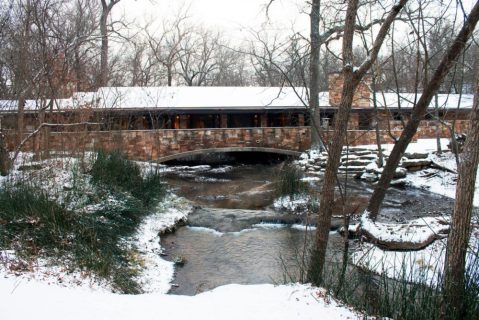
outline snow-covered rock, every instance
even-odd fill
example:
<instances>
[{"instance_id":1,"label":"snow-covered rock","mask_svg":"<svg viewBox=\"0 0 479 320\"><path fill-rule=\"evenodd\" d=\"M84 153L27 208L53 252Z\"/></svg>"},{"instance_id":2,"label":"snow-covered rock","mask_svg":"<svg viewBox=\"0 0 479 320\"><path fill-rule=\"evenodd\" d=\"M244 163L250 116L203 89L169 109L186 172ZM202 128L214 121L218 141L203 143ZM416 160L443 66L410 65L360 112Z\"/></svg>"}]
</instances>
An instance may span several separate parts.
<instances>
[{"instance_id":1,"label":"snow-covered rock","mask_svg":"<svg viewBox=\"0 0 479 320\"><path fill-rule=\"evenodd\" d=\"M367 210L362 216L360 220L361 229L362 233L368 237L370 241L379 246L384 248L398 250L417 250L425 247L437 239L443 238L449 229L449 219L444 217L428 217L412 220L405 224L397 224L376 222L369 219Z\"/></svg>"}]
</instances>

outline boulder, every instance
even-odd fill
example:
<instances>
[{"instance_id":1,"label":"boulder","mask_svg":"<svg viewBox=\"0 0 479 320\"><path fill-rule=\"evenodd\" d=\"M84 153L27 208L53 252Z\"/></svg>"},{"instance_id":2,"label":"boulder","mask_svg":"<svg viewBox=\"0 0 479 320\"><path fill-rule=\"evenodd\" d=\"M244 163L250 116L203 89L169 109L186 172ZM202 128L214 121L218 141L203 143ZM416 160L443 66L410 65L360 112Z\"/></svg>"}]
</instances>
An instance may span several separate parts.
<instances>
[{"instance_id":1,"label":"boulder","mask_svg":"<svg viewBox=\"0 0 479 320\"><path fill-rule=\"evenodd\" d=\"M402 167L398 167L395 172L394 179L396 179L405 178L407 174L407 169Z\"/></svg>"},{"instance_id":2,"label":"boulder","mask_svg":"<svg viewBox=\"0 0 479 320\"><path fill-rule=\"evenodd\" d=\"M410 171L414 171L421 170L422 168L430 166L432 162L428 159L405 159L404 161L403 159L401 166L409 170Z\"/></svg>"},{"instance_id":3,"label":"boulder","mask_svg":"<svg viewBox=\"0 0 479 320\"><path fill-rule=\"evenodd\" d=\"M407 184L407 180L405 179L394 179L390 182L390 186L400 188L405 187Z\"/></svg>"},{"instance_id":4,"label":"boulder","mask_svg":"<svg viewBox=\"0 0 479 320\"><path fill-rule=\"evenodd\" d=\"M403 155L407 158L410 159L427 159L429 155L429 153L425 152L413 152L411 153L407 152Z\"/></svg>"},{"instance_id":5,"label":"boulder","mask_svg":"<svg viewBox=\"0 0 479 320\"><path fill-rule=\"evenodd\" d=\"M373 173L367 172L365 172L361 174L360 179L370 182L376 182L378 179L378 175Z\"/></svg>"},{"instance_id":6,"label":"boulder","mask_svg":"<svg viewBox=\"0 0 479 320\"><path fill-rule=\"evenodd\" d=\"M342 165L347 166L361 166L365 167L371 163L371 161L369 160L354 159L350 159L350 160L342 162Z\"/></svg>"},{"instance_id":7,"label":"boulder","mask_svg":"<svg viewBox=\"0 0 479 320\"><path fill-rule=\"evenodd\" d=\"M367 155L363 155L359 156L359 159L362 160L371 160L369 161L377 160L378 158L378 156L374 154L369 154Z\"/></svg>"}]
</instances>

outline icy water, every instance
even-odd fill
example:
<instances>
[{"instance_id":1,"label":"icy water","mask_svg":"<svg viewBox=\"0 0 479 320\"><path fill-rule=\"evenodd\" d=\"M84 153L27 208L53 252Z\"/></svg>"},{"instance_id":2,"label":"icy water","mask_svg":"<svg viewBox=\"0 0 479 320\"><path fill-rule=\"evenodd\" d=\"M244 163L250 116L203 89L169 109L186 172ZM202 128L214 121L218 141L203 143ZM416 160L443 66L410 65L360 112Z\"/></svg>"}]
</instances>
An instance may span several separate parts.
<instances>
[{"instance_id":1,"label":"icy water","mask_svg":"<svg viewBox=\"0 0 479 320\"><path fill-rule=\"evenodd\" d=\"M162 237L162 245L165 249L166 258L172 260L180 256L185 265L176 267L176 275L171 293L192 295L226 284L284 283L297 280L301 273L302 252L313 235L312 231L306 232L301 216L276 212L273 208L274 195L272 184L281 165L267 165L257 164L213 167L203 166L170 168L171 172L167 173L168 181L176 193L192 201L198 207L189 218L188 226L180 227L175 233ZM452 207L452 200L425 191L413 189L399 190L393 189L387 196L381 219L398 221L450 211ZM361 212L372 189L370 185L350 178L348 203L349 209ZM336 232L331 231L330 238L328 259L337 261L341 258L342 239ZM342 220L337 218L332 224L337 227ZM320 181L313 186L319 190ZM351 244L353 251L355 244L352 240Z\"/></svg>"}]
</instances>

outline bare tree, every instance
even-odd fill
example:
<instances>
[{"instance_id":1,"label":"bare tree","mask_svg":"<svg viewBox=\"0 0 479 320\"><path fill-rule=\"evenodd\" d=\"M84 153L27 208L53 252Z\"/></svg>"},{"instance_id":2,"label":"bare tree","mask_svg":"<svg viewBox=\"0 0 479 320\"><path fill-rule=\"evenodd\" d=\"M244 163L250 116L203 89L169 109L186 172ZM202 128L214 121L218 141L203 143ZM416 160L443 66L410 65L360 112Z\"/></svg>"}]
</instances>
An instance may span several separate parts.
<instances>
[{"instance_id":1,"label":"bare tree","mask_svg":"<svg viewBox=\"0 0 479 320\"><path fill-rule=\"evenodd\" d=\"M311 133L312 137L312 148L318 148L321 144L319 133L320 123L319 100L319 69L320 47L319 31L320 15L320 0L313 0L311 4L310 21L310 70L309 72L310 76L309 89L310 95L309 102L309 106L313 124Z\"/></svg>"},{"instance_id":2,"label":"bare tree","mask_svg":"<svg viewBox=\"0 0 479 320\"><path fill-rule=\"evenodd\" d=\"M238 49L233 48L229 43L219 43L219 45L215 55L216 58L217 68L211 82L211 86L246 86L250 84L249 81L250 75L246 65L246 55Z\"/></svg>"},{"instance_id":3,"label":"bare tree","mask_svg":"<svg viewBox=\"0 0 479 320\"><path fill-rule=\"evenodd\" d=\"M464 296L466 267L466 256L470 237L472 210L473 212L473 201L475 190L475 186L479 161L479 70L478 68L476 87L472 112L470 118L471 124L463 150L459 157L458 174L454 210L451 226L451 230L449 234L447 245L444 275L445 275L444 291L445 303L445 318L450 319L457 319L462 318L462 305L464 300Z\"/></svg>"},{"instance_id":4,"label":"bare tree","mask_svg":"<svg viewBox=\"0 0 479 320\"><path fill-rule=\"evenodd\" d=\"M172 86L173 76L182 51L181 45L183 40L192 33L191 27L186 24L188 17L188 12L180 12L172 22L166 21L162 24L162 29L152 32L145 28L148 43L153 56L159 64L160 64L166 69L167 83L168 86Z\"/></svg>"},{"instance_id":5,"label":"bare tree","mask_svg":"<svg viewBox=\"0 0 479 320\"><path fill-rule=\"evenodd\" d=\"M100 73L100 77L99 86L106 86L108 82L109 72L108 56L109 50L109 37L108 22L108 18L114 6L120 2L120 0L111 0L108 2L105 0L101 0L101 4L102 8L100 19L101 46L101 54Z\"/></svg>"},{"instance_id":6,"label":"bare tree","mask_svg":"<svg viewBox=\"0 0 479 320\"><path fill-rule=\"evenodd\" d=\"M359 5L359 0L349 0L347 6L342 43L343 73L344 82L341 99L336 117L333 137L329 143L329 155L323 184L320 197L320 204L315 241L315 247L311 258L309 274L310 279L313 283L318 284L322 283L323 270L325 262L328 239L335 196L334 191L336 183L336 176L340 161L342 149L345 141L349 117L355 90L378 57L379 51L387 35L392 24L408 0L401 0L396 4L392 6L381 24L377 35L372 46L371 53L362 63L357 69L353 69L353 40L356 27L356 21Z\"/></svg>"},{"instance_id":7,"label":"bare tree","mask_svg":"<svg viewBox=\"0 0 479 320\"><path fill-rule=\"evenodd\" d=\"M197 86L208 85L211 80L214 73L218 67L215 55L218 48L218 42L220 38L219 34L204 30L201 30L196 33L189 33L188 36L183 37L180 45L181 47L179 55L179 74L188 86Z\"/></svg>"},{"instance_id":8,"label":"bare tree","mask_svg":"<svg viewBox=\"0 0 479 320\"><path fill-rule=\"evenodd\" d=\"M417 131L420 122L425 116L428 107L444 79L465 47L472 34L479 19L479 2L476 2L462 28L451 45L443 56L439 65L431 78L428 82L420 98L413 108L411 116L399 139L396 143L391 153L378 183L369 202L367 210L371 219L376 219L381 205L398 164L408 145Z\"/></svg>"}]
</instances>

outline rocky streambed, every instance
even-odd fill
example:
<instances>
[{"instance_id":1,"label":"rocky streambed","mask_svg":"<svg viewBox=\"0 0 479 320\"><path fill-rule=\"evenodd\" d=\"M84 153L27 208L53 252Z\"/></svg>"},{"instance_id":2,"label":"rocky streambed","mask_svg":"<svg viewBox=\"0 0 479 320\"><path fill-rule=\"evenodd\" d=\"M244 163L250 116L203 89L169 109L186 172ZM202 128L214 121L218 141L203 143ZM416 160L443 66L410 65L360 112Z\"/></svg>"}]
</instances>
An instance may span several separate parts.
<instances>
[{"instance_id":1,"label":"rocky streambed","mask_svg":"<svg viewBox=\"0 0 479 320\"><path fill-rule=\"evenodd\" d=\"M166 258L178 262L172 293L183 294L195 294L224 284L235 283L251 284L256 283L276 283L293 281L301 273L300 266L305 245L312 242L316 220L314 215L307 215L300 210L291 212L275 205L274 182L283 164L279 163L271 165L264 164L180 167L169 167L164 171L168 181L175 193L190 200L196 207L190 215L186 226L181 226L173 233L162 237L162 245L165 249ZM386 197L380 220L401 222L418 217L436 215L452 209L452 200L424 190L410 188L400 189L392 188ZM370 183L357 179L349 179L346 203L351 210L355 210L359 213L363 210L373 189ZM328 250L329 261L341 261L343 240L335 230L342 225L342 203L338 203L333 221ZM322 181L322 162L313 157L300 159L308 176L316 179L306 179L313 194L320 189ZM357 150L355 161L364 161L361 173L375 160L373 152ZM355 249L355 244L352 240L350 248ZM349 157L344 161L353 161Z\"/></svg>"}]
</instances>

